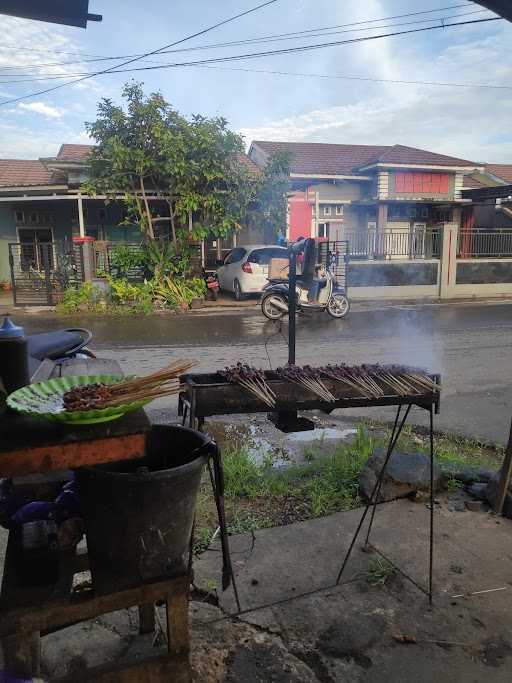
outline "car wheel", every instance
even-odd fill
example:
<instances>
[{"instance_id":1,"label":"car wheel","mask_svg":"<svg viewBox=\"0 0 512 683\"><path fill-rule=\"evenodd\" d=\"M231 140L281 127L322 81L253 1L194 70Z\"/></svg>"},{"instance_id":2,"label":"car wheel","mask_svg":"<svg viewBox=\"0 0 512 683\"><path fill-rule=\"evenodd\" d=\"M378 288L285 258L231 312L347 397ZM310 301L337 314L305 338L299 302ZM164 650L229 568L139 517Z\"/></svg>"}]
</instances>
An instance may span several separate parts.
<instances>
[{"instance_id":1,"label":"car wheel","mask_svg":"<svg viewBox=\"0 0 512 683\"><path fill-rule=\"evenodd\" d=\"M238 280L234 280L234 295L236 300L238 301L242 301L245 297L242 291L240 284Z\"/></svg>"}]
</instances>

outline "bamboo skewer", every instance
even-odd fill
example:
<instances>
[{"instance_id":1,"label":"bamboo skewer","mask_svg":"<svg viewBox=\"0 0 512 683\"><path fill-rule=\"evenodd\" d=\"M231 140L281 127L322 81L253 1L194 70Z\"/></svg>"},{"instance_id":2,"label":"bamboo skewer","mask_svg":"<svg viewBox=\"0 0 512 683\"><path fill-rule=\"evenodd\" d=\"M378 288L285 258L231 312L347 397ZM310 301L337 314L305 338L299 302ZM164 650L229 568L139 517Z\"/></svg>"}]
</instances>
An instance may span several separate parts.
<instances>
[{"instance_id":1,"label":"bamboo skewer","mask_svg":"<svg viewBox=\"0 0 512 683\"><path fill-rule=\"evenodd\" d=\"M147 388L161 385L168 381L175 379L177 375L183 374L197 364L195 361L177 361L167 367L157 372L142 378L135 378L112 386L110 393L114 395L130 393L133 389L137 389L143 387Z\"/></svg>"},{"instance_id":2,"label":"bamboo skewer","mask_svg":"<svg viewBox=\"0 0 512 683\"><path fill-rule=\"evenodd\" d=\"M179 375L183 374L196 364L196 361L178 360L168 366L148 376L126 380L113 385L85 386L75 387L64 394L63 401L65 410L74 411L97 409L120 406L127 403L150 400L179 393L180 387Z\"/></svg>"},{"instance_id":3,"label":"bamboo skewer","mask_svg":"<svg viewBox=\"0 0 512 683\"><path fill-rule=\"evenodd\" d=\"M239 362L236 366L230 367L219 373L222 376L230 383L237 383L271 408L275 408L276 402L276 395L266 382L263 371L250 367Z\"/></svg>"},{"instance_id":4,"label":"bamboo skewer","mask_svg":"<svg viewBox=\"0 0 512 683\"><path fill-rule=\"evenodd\" d=\"M320 370L305 366L303 369L296 366L287 366L283 368L278 368L276 372L284 379L304 387L326 402L334 402L336 399L323 383L320 378Z\"/></svg>"},{"instance_id":5,"label":"bamboo skewer","mask_svg":"<svg viewBox=\"0 0 512 683\"><path fill-rule=\"evenodd\" d=\"M397 366L363 365L359 367L342 366L327 366L320 369L321 374L327 377L350 387L367 398L378 398L386 396L391 391L393 395L412 396L427 392L431 393L440 391L440 386L421 370Z\"/></svg>"}]
</instances>

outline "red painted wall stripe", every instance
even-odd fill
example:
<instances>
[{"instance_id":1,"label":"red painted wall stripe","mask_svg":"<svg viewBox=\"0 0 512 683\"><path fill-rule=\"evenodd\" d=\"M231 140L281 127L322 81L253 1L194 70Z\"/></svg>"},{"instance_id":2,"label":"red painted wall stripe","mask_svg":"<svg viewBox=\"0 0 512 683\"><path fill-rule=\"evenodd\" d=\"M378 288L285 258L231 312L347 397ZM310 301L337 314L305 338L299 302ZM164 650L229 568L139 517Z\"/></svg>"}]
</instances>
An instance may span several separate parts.
<instances>
[{"instance_id":1,"label":"red painted wall stripe","mask_svg":"<svg viewBox=\"0 0 512 683\"><path fill-rule=\"evenodd\" d=\"M312 216L312 205L306 199L306 193L297 193L289 199L289 232L288 239L293 241L300 237L310 237Z\"/></svg>"}]
</instances>

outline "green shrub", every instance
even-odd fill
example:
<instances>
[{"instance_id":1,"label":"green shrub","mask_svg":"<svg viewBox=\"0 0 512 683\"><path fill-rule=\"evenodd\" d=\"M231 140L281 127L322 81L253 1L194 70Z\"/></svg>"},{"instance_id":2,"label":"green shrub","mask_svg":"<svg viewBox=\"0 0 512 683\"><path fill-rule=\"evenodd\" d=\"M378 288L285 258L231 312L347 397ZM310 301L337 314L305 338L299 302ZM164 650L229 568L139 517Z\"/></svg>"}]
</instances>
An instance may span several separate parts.
<instances>
[{"instance_id":1,"label":"green shrub","mask_svg":"<svg viewBox=\"0 0 512 683\"><path fill-rule=\"evenodd\" d=\"M152 289L155 301L166 307L179 310L183 310L188 309L194 298L200 298L206 294L206 286L203 279L199 278L195 278L188 280L166 276L161 283L152 283Z\"/></svg>"},{"instance_id":2,"label":"green shrub","mask_svg":"<svg viewBox=\"0 0 512 683\"><path fill-rule=\"evenodd\" d=\"M93 310L98 306L97 295L91 282L85 282L78 288L69 288L65 290L61 303L56 307L60 312L67 313L74 313L85 310Z\"/></svg>"},{"instance_id":3,"label":"green shrub","mask_svg":"<svg viewBox=\"0 0 512 683\"><path fill-rule=\"evenodd\" d=\"M115 274L116 279L123 279L127 277L130 272L145 270L147 263L147 256L145 251L142 247L136 248L125 245L115 246L110 252L109 257L110 268Z\"/></svg>"},{"instance_id":4,"label":"green shrub","mask_svg":"<svg viewBox=\"0 0 512 683\"><path fill-rule=\"evenodd\" d=\"M165 277L162 284L158 284L153 281L141 283L131 283L125 278L115 278L110 275L104 275L110 287L110 291L107 302L103 293L90 282L83 283L78 289L73 288L67 289L64 293L62 303L57 307L60 312L68 314L82 311L97 312L111 312L119 314L134 312L148 314L160 309L185 310L189 308L193 299L203 297L206 291L206 286L202 278L188 279Z\"/></svg>"},{"instance_id":5,"label":"green shrub","mask_svg":"<svg viewBox=\"0 0 512 683\"><path fill-rule=\"evenodd\" d=\"M152 298L152 288L148 283L138 284L131 283L124 279L116 279L109 277L107 279L110 285L110 296L111 302L114 307L120 306L127 307L132 310L148 313L154 309Z\"/></svg>"}]
</instances>

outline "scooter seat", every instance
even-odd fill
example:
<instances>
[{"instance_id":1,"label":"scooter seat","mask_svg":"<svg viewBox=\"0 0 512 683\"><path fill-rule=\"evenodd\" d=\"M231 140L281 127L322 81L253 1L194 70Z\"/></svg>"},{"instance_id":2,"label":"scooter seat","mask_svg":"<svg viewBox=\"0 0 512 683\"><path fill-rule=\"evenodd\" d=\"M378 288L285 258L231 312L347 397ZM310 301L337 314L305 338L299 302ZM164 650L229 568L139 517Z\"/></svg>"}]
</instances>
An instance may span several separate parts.
<instances>
[{"instance_id":1,"label":"scooter seat","mask_svg":"<svg viewBox=\"0 0 512 683\"><path fill-rule=\"evenodd\" d=\"M47 358L56 359L61 357L70 351L80 346L84 340L83 336L79 332L63 330L58 331L33 335L28 337L28 356L41 361Z\"/></svg>"}]
</instances>

